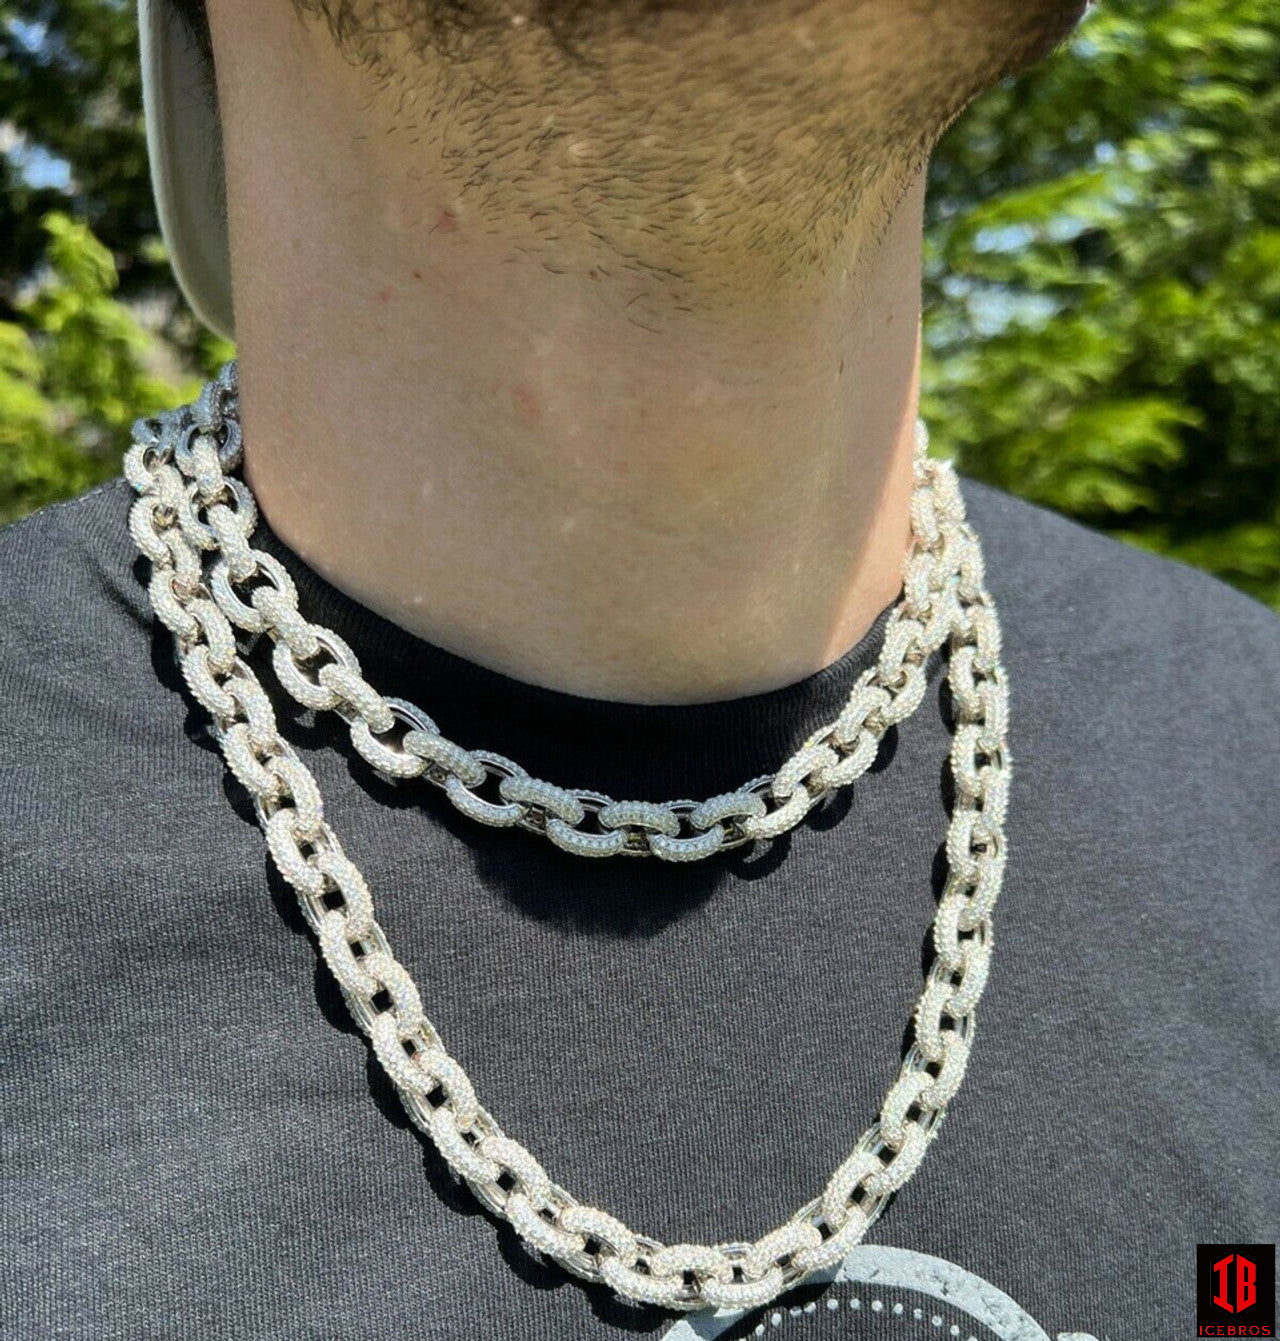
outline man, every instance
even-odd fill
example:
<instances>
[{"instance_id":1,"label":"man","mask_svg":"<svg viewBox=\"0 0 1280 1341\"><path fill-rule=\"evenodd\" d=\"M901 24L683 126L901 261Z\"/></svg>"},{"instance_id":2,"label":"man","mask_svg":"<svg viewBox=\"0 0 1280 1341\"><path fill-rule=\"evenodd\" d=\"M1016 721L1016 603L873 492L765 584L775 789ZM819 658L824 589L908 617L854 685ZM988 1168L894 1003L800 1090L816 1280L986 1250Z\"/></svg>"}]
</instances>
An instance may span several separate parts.
<instances>
[{"instance_id":1,"label":"man","mask_svg":"<svg viewBox=\"0 0 1280 1341\"><path fill-rule=\"evenodd\" d=\"M1262 606L1187 568L1132 550L966 479L967 536L940 472L916 458L922 198L929 150L973 96L1049 52L1081 16L1079 0L483 4L156 0L141 6L153 179L178 274L198 313L237 340L239 360L183 417L140 426L125 480L12 527L1 537L6 1064L6 1332L15 1336L588 1337L1038 1338L1191 1336L1197 1246L1275 1240L1274 1125L1280 622ZM971 1039L988 918L949 924L963 967L938 966L954 882L995 896L999 946ZM608 806L593 798L732 797L729 811ZM949 1017L938 1031L915 1003L939 989ZM883 1099L902 1067L914 1099Z\"/></svg>"}]
</instances>

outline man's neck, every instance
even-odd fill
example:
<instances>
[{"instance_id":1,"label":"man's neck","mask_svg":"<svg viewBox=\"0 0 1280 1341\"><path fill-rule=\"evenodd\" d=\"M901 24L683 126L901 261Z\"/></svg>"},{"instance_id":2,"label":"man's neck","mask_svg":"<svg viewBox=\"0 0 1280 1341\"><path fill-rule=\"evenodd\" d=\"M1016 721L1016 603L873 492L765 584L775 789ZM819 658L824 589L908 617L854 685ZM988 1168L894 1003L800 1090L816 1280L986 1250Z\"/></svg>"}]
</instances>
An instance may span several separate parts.
<instances>
[{"instance_id":1,"label":"man's neck","mask_svg":"<svg viewBox=\"0 0 1280 1341\"><path fill-rule=\"evenodd\" d=\"M660 333L632 325L591 281L577 288L543 269L499 264L488 242L457 240L432 280L405 279L395 256L355 287L297 307L290 290L257 294L241 338L241 379L248 476L266 516L285 542L334 585L427 640L516 678L591 697L637 702L697 702L764 692L821 669L854 645L896 593L906 545L919 356L918 196L901 207L860 294L839 295L813 311L768 312L715 332L669 320ZM468 291L477 272L492 279Z\"/></svg>"},{"instance_id":2,"label":"man's neck","mask_svg":"<svg viewBox=\"0 0 1280 1341\"><path fill-rule=\"evenodd\" d=\"M365 188L335 195L321 163L281 180L269 161L230 163L231 175L258 174L232 195L241 394L248 478L269 521L283 540L333 585L426 640L518 679L589 697L647 703L707 702L767 691L815 673L851 648L898 593L909 518L918 381L923 174L841 265L771 286L750 271L719 274L722 295L691 306L582 247L572 267L557 270L431 189L370 168ZM236 217L236 198L271 216ZM398 227L396 191L413 192ZM339 164L359 181L361 165Z\"/></svg>"}]
</instances>

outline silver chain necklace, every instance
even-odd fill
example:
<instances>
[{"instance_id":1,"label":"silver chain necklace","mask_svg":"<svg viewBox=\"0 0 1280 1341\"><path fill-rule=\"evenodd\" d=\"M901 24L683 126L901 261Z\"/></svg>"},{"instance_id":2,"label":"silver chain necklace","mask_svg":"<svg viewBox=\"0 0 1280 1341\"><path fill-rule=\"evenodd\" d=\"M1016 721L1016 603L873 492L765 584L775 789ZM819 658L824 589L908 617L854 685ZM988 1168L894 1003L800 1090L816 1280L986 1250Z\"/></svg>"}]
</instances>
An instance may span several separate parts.
<instances>
[{"instance_id":1,"label":"silver chain necklace","mask_svg":"<svg viewBox=\"0 0 1280 1341\"><path fill-rule=\"evenodd\" d=\"M129 533L153 566L148 591L155 616L173 633L182 674L194 698L207 710L228 767L250 794L274 862L291 887L352 1012L414 1121L486 1207L510 1223L528 1246L586 1280L603 1283L625 1299L675 1310L756 1308L847 1254L918 1167L964 1077L993 946L991 914L1002 884L1010 761L1006 738L1007 690L996 611L984 584L982 558L951 465L927 457L927 432L918 424L910 551L877 666L860 678L840 718L816 732L777 773L706 801L630 802L537 780L508 758L449 742L421 708L377 693L362 677L356 655L336 634L302 618L294 584L275 558L250 546L258 509L236 470L243 454L234 361L186 407L136 423L124 474L139 496L130 510ZM358 753L387 777L425 779L442 788L459 810L484 824L533 828L566 850L584 856L643 855L690 861L791 829L823 797L866 772L889 725L906 719L923 700L927 658L945 643L955 723L949 760L956 793L946 839L948 874L933 925L935 956L914 1014L914 1039L875 1119L822 1192L755 1243L664 1244L573 1198L480 1104L464 1070L445 1048L376 919L368 886L326 822L316 779L279 733L270 700L237 643L237 632L272 637L272 664L286 692L306 706L343 715Z\"/></svg>"}]
</instances>

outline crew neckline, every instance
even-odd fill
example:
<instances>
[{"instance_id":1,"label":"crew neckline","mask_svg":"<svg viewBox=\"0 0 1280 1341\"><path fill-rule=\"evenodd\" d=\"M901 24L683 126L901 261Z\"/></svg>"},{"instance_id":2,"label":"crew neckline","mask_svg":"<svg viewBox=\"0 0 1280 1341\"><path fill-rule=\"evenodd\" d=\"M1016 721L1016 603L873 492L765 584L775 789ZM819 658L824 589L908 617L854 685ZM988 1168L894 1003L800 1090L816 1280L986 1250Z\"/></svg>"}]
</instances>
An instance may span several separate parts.
<instances>
[{"instance_id":1,"label":"crew neckline","mask_svg":"<svg viewBox=\"0 0 1280 1341\"><path fill-rule=\"evenodd\" d=\"M354 650L366 678L382 695L409 700L432 718L444 735L469 749L484 749L512 759L532 774L558 785L587 788L625 799L662 801L722 793L775 771L814 731L837 717L859 677L876 662L897 594L854 646L825 667L790 684L765 692L702 703L670 705L637 704L582 696L522 681L433 644L367 607L326 580L277 535L263 516L251 541L278 560L294 580L303 617L334 631Z\"/></svg>"}]
</instances>

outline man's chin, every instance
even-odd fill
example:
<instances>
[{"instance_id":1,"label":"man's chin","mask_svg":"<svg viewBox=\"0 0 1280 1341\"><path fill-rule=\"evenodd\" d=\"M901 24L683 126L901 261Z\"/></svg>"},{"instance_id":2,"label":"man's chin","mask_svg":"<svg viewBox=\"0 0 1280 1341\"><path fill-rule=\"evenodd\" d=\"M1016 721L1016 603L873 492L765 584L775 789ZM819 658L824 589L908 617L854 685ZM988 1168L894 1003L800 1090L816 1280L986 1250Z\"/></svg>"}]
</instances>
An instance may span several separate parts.
<instances>
[{"instance_id":1,"label":"man's chin","mask_svg":"<svg viewBox=\"0 0 1280 1341\"><path fill-rule=\"evenodd\" d=\"M1017 6L1021 11L1019 18L1022 40L1015 43L1004 73L1015 74L1044 59L1074 31L1089 8L1089 0L1027 0Z\"/></svg>"}]
</instances>

